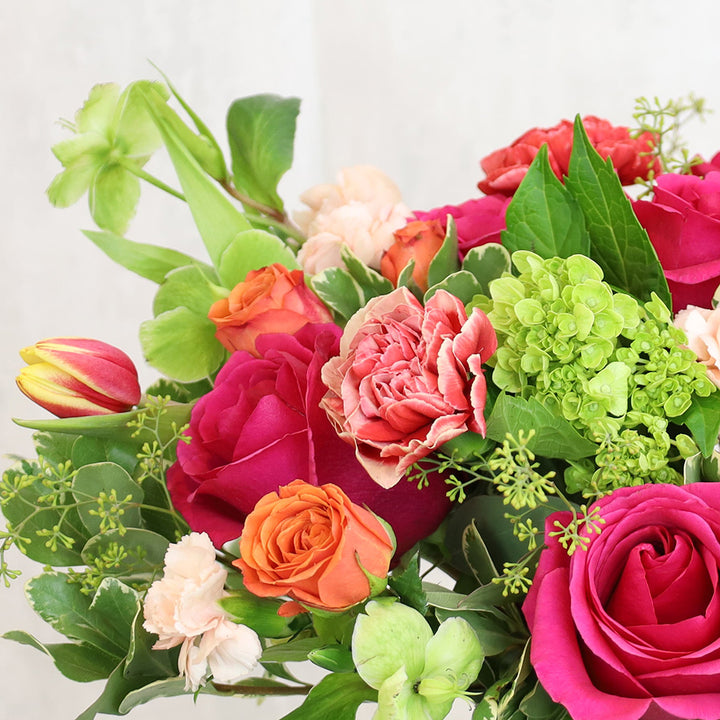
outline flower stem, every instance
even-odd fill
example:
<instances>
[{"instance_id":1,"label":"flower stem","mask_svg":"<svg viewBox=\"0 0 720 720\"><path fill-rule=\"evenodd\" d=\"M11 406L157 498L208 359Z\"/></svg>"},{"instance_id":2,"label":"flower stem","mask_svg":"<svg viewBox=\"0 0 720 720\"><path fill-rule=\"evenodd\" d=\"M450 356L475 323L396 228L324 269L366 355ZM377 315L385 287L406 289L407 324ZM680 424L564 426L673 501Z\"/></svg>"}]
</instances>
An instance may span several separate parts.
<instances>
[{"instance_id":1,"label":"flower stem","mask_svg":"<svg viewBox=\"0 0 720 720\"><path fill-rule=\"evenodd\" d=\"M184 195L154 176L148 173L136 165L130 162L121 162L122 166L137 177L160 189L181 200L185 201Z\"/></svg>"},{"instance_id":2,"label":"flower stem","mask_svg":"<svg viewBox=\"0 0 720 720\"><path fill-rule=\"evenodd\" d=\"M294 687L283 685L270 685L266 686L249 684L222 684L213 682L213 686L218 690L222 692L231 692L237 694L242 694L248 696L274 696L307 695L314 686L308 685L303 685L298 687Z\"/></svg>"}]
</instances>

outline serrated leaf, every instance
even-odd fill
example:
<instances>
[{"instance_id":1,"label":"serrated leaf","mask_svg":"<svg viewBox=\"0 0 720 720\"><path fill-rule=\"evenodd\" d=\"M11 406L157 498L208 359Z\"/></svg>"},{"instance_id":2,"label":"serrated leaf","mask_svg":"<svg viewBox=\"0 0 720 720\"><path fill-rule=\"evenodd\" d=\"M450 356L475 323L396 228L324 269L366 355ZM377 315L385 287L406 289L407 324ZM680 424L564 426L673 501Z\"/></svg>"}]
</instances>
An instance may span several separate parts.
<instances>
[{"instance_id":1,"label":"serrated leaf","mask_svg":"<svg viewBox=\"0 0 720 720\"><path fill-rule=\"evenodd\" d=\"M158 284L162 283L168 273L176 268L197 263L201 264L191 257L172 249L154 245L127 240L119 235L106 231L83 231L85 235L101 250L114 261L135 273Z\"/></svg>"},{"instance_id":2,"label":"serrated leaf","mask_svg":"<svg viewBox=\"0 0 720 720\"><path fill-rule=\"evenodd\" d=\"M231 289L244 280L249 272L277 263L291 270L301 268L294 254L276 235L260 230L253 229L239 233L223 253L218 268L218 273L223 284L226 288Z\"/></svg>"},{"instance_id":3,"label":"serrated leaf","mask_svg":"<svg viewBox=\"0 0 720 720\"><path fill-rule=\"evenodd\" d=\"M178 307L161 314L152 320L146 321L140 326L140 339L146 359L151 365L170 378L183 382L193 382L212 375L226 358L226 351L215 337L215 325L208 318L185 307Z\"/></svg>"},{"instance_id":4,"label":"serrated leaf","mask_svg":"<svg viewBox=\"0 0 720 720\"><path fill-rule=\"evenodd\" d=\"M428 287L431 287L440 283L450 275L458 271L460 266L458 251L458 242L456 226L454 219L450 214L447 218L447 225L445 238L440 248L429 264L427 277Z\"/></svg>"},{"instance_id":5,"label":"serrated leaf","mask_svg":"<svg viewBox=\"0 0 720 720\"><path fill-rule=\"evenodd\" d=\"M238 233L252 228L245 217L229 199L210 176L204 171L189 149L185 146L175 130L161 117L153 107L153 101L151 96L148 100L148 107L159 129L173 164L196 225L213 264L217 267L223 252Z\"/></svg>"},{"instance_id":6,"label":"serrated leaf","mask_svg":"<svg viewBox=\"0 0 720 720\"><path fill-rule=\"evenodd\" d=\"M313 290L324 303L342 320L346 321L365 304L363 290L347 271L336 267L326 269L320 273L311 277L310 284Z\"/></svg>"},{"instance_id":7,"label":"serrated leaf","mask_svg":"<svg viewBox=\"0 0 720 720\"><path fill-rule=\"evenodd\" d=\"M333 673L323 678L310 692L302 705L283 717L282 720L354 720L359 706L365 702L373 702L377 700L377 691L369 687L356 673Z\"/></svg>"},{"instance_id":8,"label":"serrated leaf","mask_svg":"<svg viewBox=\"0 0 720 720\"><path fill-rule=\"evenodd\" d=\"M450 275L428 289L423 298L423 303L426 303L439 289L443 289L458 298L466 305L472 300L474 296L482 292L482 288L473 274L467 271L461 270Z\"/></svg>"},{"instance_id":9,"label":"serrated leaf","mask_svg":"<svg viewBox=\"0 0 720 720\"><path fill-rule=\"evenodd\" d=\"M140 196L140 180L120 165L104 165L94 176L89 188L89 204L91 216L96 224L101 228L120 235L124 233L135 213Z\"/></svg>"},{"instance_id":10,"label":"serrated leaf","mask_svg":"<svg viewBox=\"0 0 720 720\"><path fill-rule=\"evenodd\" d=\"M490 243L474 248L468 252L463 261L462 270L472 273L480 285L482 295L490 296L489 285L491 281L502 276L503 272L511 272L511 259L510 254L502 245L495 243Z\"/></svg>"},{"instance_id":11,"label":"serrated leaf","mask_svg":"<svg viewBox=\"0 0 720 720\"><path fill-rule=\"evenodd\" d=\"M122 522L126 527L139 527L141 523L140 506L143 502L144 495L142 489L121 466L110 462L105 462L85 466L80 468L73 479L72 490L81 520L90 533L94 535L101 531L102 523L97 498L102 492L109 497L114 492L123 509Z\"/></svg>"},{"instance_id":12,"label":"serrated leaf","mask_svg":"<svg viewBox=\"0 0 720 720\"><path fill-rule=\"evenodd\" d=\"M610 158L604 161L590 143L579 115L575 121L574 140L566 186L572 193L583 211L590 238L590 257L602 267L607 282L618 289L627 292L644 301L650 300L652 291L656 293L667 306L671 307L671 297L663 271L647 233L637 220L629 200L623 190Z\"/></svg>"},{"instance_id":13,"label":"serrated leaf","mask_svg":"<svg viewBox=\"0 0 720 720\"><path fill-rule=\"evenodd\" d=\"M62 643L44 644L29 634L21 631L12 631L5 633L2 637L37 649L51 657L59 671L66 677L77 682L89 682L106 678L111 674L117 664L117 658L88 645L72 643Z\"/></svg>"},{"instance_id":14,"label":"serrated leaf","mask_svg":"<svg viewBox=\"0 0 720 720\"><path fill-rule=\"evenodd\" d=\"M577 460L596 454L597 445L580 435L568 421L552 412L534 398L527 399L502 393L498 397L487 421L486 437L497 442L504 442L507 432L517 439L520 431L524 431L526 438L531 429L535 430L534 436L528 440L527 445L536 454L542 457Z\"/></svg>"},{"instance_id":15,"label":"serrated leaf","mask_svg":"<svg viewBox=\"0 0 720 720\"><path fill-rule=\"evenodd\" d=\"M232 167L235 186L256 201L281 211L284 205L276 191L279 181L292 164L296 120L301 102L296 98L283 98L276 95L264 94L238 99L230 106L227 116L227 128L232 161Z\"/></svg>"},{"instance_id":16,"label":"serrated leaf","mask_svg":"<svg viewBox=\"0 0 720 720\"><path fill-rule=\"evenodd\" d=\"M507 208L506 215L506 229L502 233L502 245L511 253L517 250L529 250L545 258L558 256L564 258L574 254L588 255L590 241L580 207L573 196L558 179L549 164L547 145L542 145Z\"/></svg>"}]
</instances>

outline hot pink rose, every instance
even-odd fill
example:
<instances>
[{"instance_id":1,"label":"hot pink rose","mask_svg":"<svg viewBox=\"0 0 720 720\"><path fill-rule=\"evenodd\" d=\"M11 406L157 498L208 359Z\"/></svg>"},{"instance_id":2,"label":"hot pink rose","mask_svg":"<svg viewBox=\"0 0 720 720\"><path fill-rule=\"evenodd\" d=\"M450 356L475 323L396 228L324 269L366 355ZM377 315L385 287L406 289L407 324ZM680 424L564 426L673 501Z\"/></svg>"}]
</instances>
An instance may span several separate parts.
<instances>
[{"instance_id":1,"label":"hot pink rose","mask_svg":"<svg viewBox=\"0 0 720 720\"><path fill-rule=\"evenodd\" d=\"M207 532L216 546L241 535L245 519L260 498L297 479L316 485L332 482L340 487L357 505L365 505L392 525L398 540L398 556L411 547L416 541L434 531L449 509L445 484L439 479L420 491L413 483L403 483L390 492L377 486L356 459L352 448L338 437L319 403L326 391L319 374L324 363L337 352L341 329L333 324L308 324L294 335L281 334L260 336L257 341L258 358L244 351L235 352L218 374L214 389L197 402L192 412L188 433L191 442L178 444L178 461L168 471L168 487L175 507L181 512L193 530Z\"/></svg>"},{"instance_id":2,"label":"hot pink rose","mask_svg":"<svg viewBox=\"0 0 720 720\"><path fill-rule=\"evenodd\" d=\"M574 720L614 719L623 720L682 718L716 720L720 715L720 483L696 483L681 487L672 485L648 485L617 490L597 503L604 521L600 534L591 534L589 547L570 556L548 532L556 529L554 522L568 523L569 513L554 513L546 521L546 543L534 581L523 608L532 634L531 660L539 679L552 698L566 707Z\"/></svg>"},{"instance_id":3,"label":"hot pink rose","mask_svg":"<svg viewBox=\"0 0 720 720\"><path fill-rule=\"evenodd\" d=\"M548 144L548 157L551 167L560 180L568 173L569 162L573 141L573 123L566 119L551 128L533 128L514 141L510 146L498 150L483 158L480 164L487 177L478 183L479 189L486 194L495 193L513 194L519 185L540 148L543 144ZM639 178L647 179L651 170L655 174L662 172L659 160L649 160L648 155L654 145L653 135L647 131L636 138L631 137L628 127L614 126L607 121L593 116L585 116L582 121L591 144L604 159L610 157L623 186L633 184Z\"/></svg>"},{"instance_id":4,"label":"hot pink rose","mask_svg":"<svg viewBox=\"0 0 720 720\"><path fill-rule=\"evenodd\" d=\"M712 157L710 161L704 161L699 155L697 159L701 161L694 165L692 165L690 169L693 175L703 177L712 171L720 171L720 151Z\"/></svg>"},{"instance_id":5,"label":"hot pink rose","mask_svg":"<svg viewBox=\"0 0 720 720\"><path fill-rule=\"evenodd\" d=\"M458 238L458 243L461 259L465 256L470 249L489 243L501 244L501 233L506 227L505 216L506 210L512 198L502 194L493 194L469 200L457 206L449 205L427 211L415 211L414 216L421 220L437 220L441 222L444 231L447 227L447 216L451 215L455 220Z\"/></svg>"},{"instance_id":6,"label":"hot pink rose","mask_svg":"<svg viewBox=\"0 0 720 720\"><path fill-rule=\"evenodd\" d=\"M633 208L640 222L647 231L665 272L673 298L673 310L677 312L689 305L709 308L714 293L720 283L720 172L709 172L704 179L693 175L665 174L658 177L652 200L640 200L633 203Z\"/></svg>"},{"instance_id":7,"label":"hot pink rose","mask_svg":"<svg viewBox=\"0 0 720 720\"><path fill-rule=\"evenodd\" d=\"M486 315L476 308L468 319L462 301L441 289L423 307L406 288L399 288L390 294L373 299L349 320L342 338L339 357L332 358L323 369L322 376L329 389L322 403L341 436L355 445L357 456L377 483L385 487L395 486L410 466L453 438L468 430L485 434L484 412L486 385L481 365L496 351L496 335Z\"/></svg>"}]
</instances>

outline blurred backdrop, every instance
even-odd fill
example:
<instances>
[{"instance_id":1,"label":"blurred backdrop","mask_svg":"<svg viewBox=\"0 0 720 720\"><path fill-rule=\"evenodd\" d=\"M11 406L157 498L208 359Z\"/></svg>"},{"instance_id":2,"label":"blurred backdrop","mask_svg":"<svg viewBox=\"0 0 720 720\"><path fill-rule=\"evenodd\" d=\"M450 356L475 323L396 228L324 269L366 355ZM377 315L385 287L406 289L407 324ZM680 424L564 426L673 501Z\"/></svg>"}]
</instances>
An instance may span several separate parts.
<instances>
[{"instance_id":1,"label":"blurred backdrop","mask_svg":"<svg viewBox=\"0 0 720 720\"><path fill-rule=\"evenodd\" d=\"M60 166L49 151L52 144L67 136L56 120L72 117L94 83L159 77L150 60L163 70L218 137L224 141L224 113L234 98L265 91L302 98L294 165L280 189L288 208L299 208L298 195L311 185L333 180L339 168L360 163L376 164L395 180L411 208L426 209L478 196L479 159L534 126L550 126L577 113L598 115L616 124L631 124L634 99L641 95L674 98L695 92L717 113L686 128L691 150L709 156L720 148L720 51L712 32L720 23L720 2L705 0L679 4L668 0L443 0L367 0L361 3L348 0L123 0L5 0L0 6L0 162L0 284L2 336L0 343L0 454L30 453L30 433L12 424L10 417L40 417L42 413L16 390L13 379L21 364L16 350L44 337L62 335L94 336L123 348L137 362L144 385L156 376L143 362L137 335L139 323L150 317L154 285L114 265L79 232L91 226L85 199L66 211L51 208L44 193ZM100 692L99 685L79 686L59 676L48 659L31 649L0 640L0 718L75 718ZM167 245L200 257L203 251L186 207L153 188L146 186L128 238ZM139 720L171 711L176 718L280 717L284 701L253 702L199 697L197 712L190 697L155 702L132 713ZM24 604L21 579L8 590L0 588L0 632L23 628L50 642L53 634ZM157 175L174 180L168 161L159 156L150 167ZM16 562L30 578L33 568L20 557ZM458 707L456 717L469 716Z\"/></svg>"}]
</instances>

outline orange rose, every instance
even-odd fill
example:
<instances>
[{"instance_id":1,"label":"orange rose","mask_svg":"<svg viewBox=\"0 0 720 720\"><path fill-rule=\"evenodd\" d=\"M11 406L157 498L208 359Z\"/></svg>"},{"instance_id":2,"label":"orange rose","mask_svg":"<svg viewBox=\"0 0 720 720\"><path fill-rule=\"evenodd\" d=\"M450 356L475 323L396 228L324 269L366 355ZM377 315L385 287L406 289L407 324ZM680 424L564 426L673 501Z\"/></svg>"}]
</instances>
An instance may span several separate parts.
<instances>
[{"instance_id":1,"label":"orange rose","mask_svg":"<svg viewBox=\"0 0 720 720\"><path fill-rule=\"evenodd\" d=\"M287 596L305 605L331 610L343 610L366 599L371 593L369 580L364 571L379 577L386 577L395 546L383 524L369 511L355 504L334 484L315 486L301 480L296 481L264 496L247 517L240 541L241 557L233 563L242 570L245 587L257 596Z\"/></svg>"},{"instance_id":2,"label":"orange rose","mask_svg":"<svg viewBox=\"0 0 720 720\"><path fill-rule=\"evenodd\" d=\"M427 278L428 270L430 264L444 242L445 232L441 224L438 220L411 221L404 227L394 233L395 242L382 257L380 267L382 275L388 279L397 287L398 276L412 258L416 262L412 274L413 279L423 292L427 290L428 284Z\"/></svg>"},{"instance_id":3,"label":"orange rose","mask_svg":"<svg viewBox=\"0 0 720 720\"><path fill-rule=\"evenodd\" d=\"M228 297L215 302L207 314L217 327L216 338L230 351L245 350L256 356L255 340L258 336L271 333L293 334L308 323L325 323L333 321L330 312L314 293L305 285L303 272L299 270L290 271L278 263L249 272L244 282L237 284Z\"/></svg>"}]
</instances>

